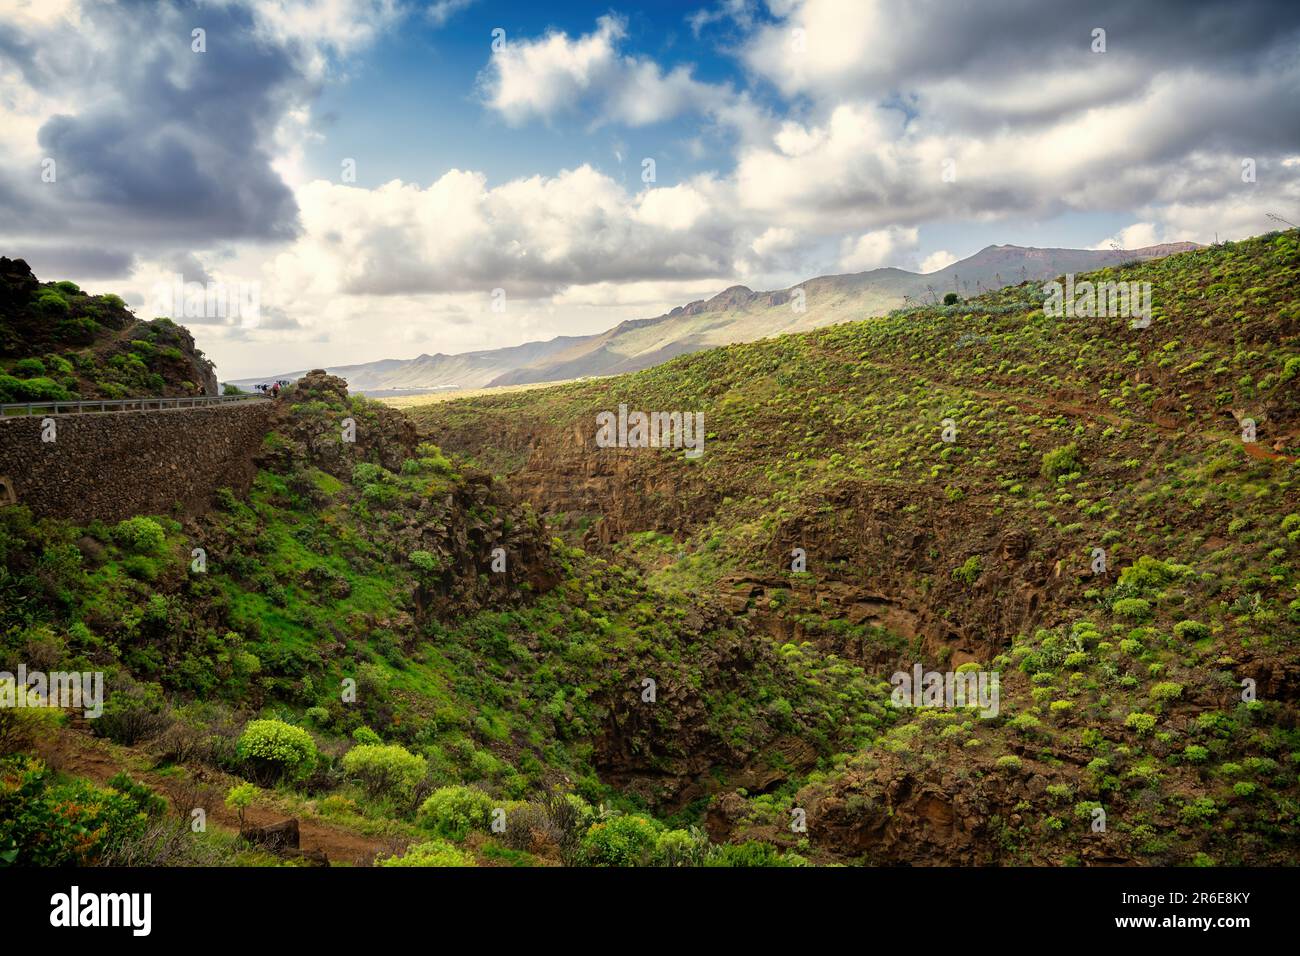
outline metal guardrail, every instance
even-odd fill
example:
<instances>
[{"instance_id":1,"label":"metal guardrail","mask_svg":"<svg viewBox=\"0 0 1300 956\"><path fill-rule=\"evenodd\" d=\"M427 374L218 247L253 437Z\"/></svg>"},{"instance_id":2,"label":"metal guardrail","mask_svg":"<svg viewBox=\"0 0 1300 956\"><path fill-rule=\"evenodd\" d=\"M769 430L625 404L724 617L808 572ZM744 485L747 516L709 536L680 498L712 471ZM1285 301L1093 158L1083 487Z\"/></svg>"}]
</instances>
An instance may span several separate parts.
<instances>
[{"instance_id":1,"label":"metal guardrail","mask_svg":"<svg viewBox=\"0 0 1300 956\"><path fill-rule=\"evenodd\" d=\"M267 396L248 394L234 395L202 396L161 398L150 397L142 398L61 401L43 401L0 404L0 418L28 416L38 414L72 414L92 412L117 412L189 408L219 405L245 401L271 401Z\"/></svg>"}]
</instances>

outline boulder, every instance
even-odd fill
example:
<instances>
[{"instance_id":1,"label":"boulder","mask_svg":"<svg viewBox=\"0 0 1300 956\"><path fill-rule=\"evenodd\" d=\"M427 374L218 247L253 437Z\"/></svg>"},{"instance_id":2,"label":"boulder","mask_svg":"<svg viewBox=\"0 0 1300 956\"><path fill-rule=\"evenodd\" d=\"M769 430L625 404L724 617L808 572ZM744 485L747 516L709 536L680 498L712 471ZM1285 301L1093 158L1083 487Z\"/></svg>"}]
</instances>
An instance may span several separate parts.
<instances>
[{"instance_id":1,"label":"boulder","mask_svg":"<svg viewBox=\"0 0 1300 956\"><path fill-rule=\"evenodd\" d=\"M240 829L241 838L252 844L273 850L298 850L300 837L299 822L295 817L282 822L265 826L247 826Z\"/></svg>"}]
</instances>

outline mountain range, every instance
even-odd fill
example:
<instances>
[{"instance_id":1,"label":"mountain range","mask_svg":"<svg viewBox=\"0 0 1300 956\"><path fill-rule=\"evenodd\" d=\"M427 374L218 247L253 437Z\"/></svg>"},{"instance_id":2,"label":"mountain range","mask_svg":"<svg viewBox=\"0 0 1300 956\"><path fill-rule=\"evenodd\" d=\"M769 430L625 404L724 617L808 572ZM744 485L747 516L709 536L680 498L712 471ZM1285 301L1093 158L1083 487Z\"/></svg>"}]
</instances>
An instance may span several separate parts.
<instances>
[{"instance_id":1,"label":"mountain range","mask_svg":"<svg viewBox=\"0 0 1300 956\"><path fill-rule=\"evenodd\" d=\"M1198 244L1181 241L1128 250L1094 250L991 245L934 273L922 274L895 268L881 268L859 273L819 276L779 291L755 291L737 284L710 298L679 306L658 317L625 321L601 334L566 336L510 347L453 354L424 354L412 359L388 359L352 365L329 367L325 370L346 380L350 389L365 392L430 389L471 389L611 375L645 369L686 353L885 314L906 304L936 301L952 291L964 298L1024 281L1046 281L1068 273L1089 271L1127 262L1148 260L1196 248ZM298 379L306 369L229 382L244 388L274 379Z\"/></svg>"}]
</instances>

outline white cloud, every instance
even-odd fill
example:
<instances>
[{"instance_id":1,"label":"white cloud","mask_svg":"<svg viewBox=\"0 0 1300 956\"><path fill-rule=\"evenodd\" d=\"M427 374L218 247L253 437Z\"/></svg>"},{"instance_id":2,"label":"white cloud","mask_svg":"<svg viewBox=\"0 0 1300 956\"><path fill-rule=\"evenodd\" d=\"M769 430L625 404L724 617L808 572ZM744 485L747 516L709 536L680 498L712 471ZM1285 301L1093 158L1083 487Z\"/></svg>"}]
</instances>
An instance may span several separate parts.
<instances>
[{"instance_id":1,"label":"white cloud","mask_svg":"<svg viewBox=\"0 0 1300 956\"><path fill-rule=\"evenodd\" d=\"M548 121L565 113L589 116L591 126L614 122L633 127L652 125L686 113L698 113L712 121L740 131L746 137L758 136L767 129L767 117L746 94L737 94L729 85L704 83L693 78L691 67L680 65L666 70L652 59L622 54L618 48L627 35L626 21L612 14L598 18L595 31L575 38L554 30L537 39L508 40L494 51L479 81L484 103L514 126L533 120Z\"/></svg>"},{"instance_id":2,"label":"white cloud","mask_svg":"<svg viewBox=\"0 0 1300 956\"><path fill-rule=\"evenodd\" d=\"M550 298L552 304L559 308L628 306L637 307L642 318L664 313L678 305L715 294L718 290L716 279L690 282L605 282L570 286Z\"/></svg>"},{"instance_id":3,"label":"white cloud","mask_svg":"<svg viewBox=\"0 0 1300 956\"><path fill-rule=\"evenodd\" d=\"M855 239L846 239L841 247L840 268L850 272L856 272L894 265L905 255L910 255L918 243L918 230L913 227L891 227L866 233Z\"/></svg>"},{"instance_id":4,"label":"white cloud","mask_svg":"<svg viewBox=\"0 0 1300 956\"><path fill-rule=\"evenodd\" d=\"M686 19L696 37L700 36L704 28L729 19L735 22L738 27L747 30L752 27L755 15L756 0L723 0L714 7L700 9L689 15Z\"/></svg>"},{"instance_id":5,"label":"white cloud","mask_svg":"<svg viewBox=\"0 0 1300 956\"><path fill-rule=\"evenodd\" d=\"M946 250L937 250L920 261L919 271L924 274L940 271L958 260L957 256Z\"/></svg>"},{"instance_id":6,"label":"white cloud","mask_svg":"<svg viewBox=\"0 0 1300 956\"><path fill-rule=\"evenodd\" d=\"M764 258L777 254L789 251L797 247L799 239L797 234L794 230L784 227L770 227L752 242L750 247L755 254Z\"/></svg>"},{"instance_id":7,"label":"white cloud","mask_svg":"<svg viewBox=\"0 0 1300 956\"><path fill-rule=\"evenodd\" d=\"M672 187L650 189L641 194L640 201L635 213L637 219L642 222L676 231L690 229L709 210L709 201L701 191L688 184L680 184Z\"/></svg>"},{"instance_id":8,"label":"white cloud","mask_svg":"<svg viewBox=\"0 0 1300 956\"><path fill-rule=\"evenodd\" d=\"M473 5L478 0L438 0L430 4L426 11L426 18L436 26L443 26L456 14Z\"/></svg>"},{"instance_id":9,"label":"white cloud","mask_svg":"<svg viewBox=\"0 0 1300 956\"><path fill-rule=\"evenodd\" d=\"M1156 224L1151 222L1141 222L1132 224L1090 248L1100 250L1117 248L1124 249L1136 249L1157 244L1166 241L1160 237L1160 231Z\"/></svg>"},{"instance_id":10,"label":"white cloud","mask_svg":"<svg viewBox=\"0 0 1300 956\"><path fill-rule=\"evenodd\" d=\"M1178 18L1178 7L1141 9L1107 0L1097 12L1067 7L1031 11L1014 2L951 6L930 0L901 3L786 0L770 6L774 19L754 30L740 52L746 66L797 104L774 138L745 142L736 159L737 200L741 209L815 232L961 219L1052 218L1066 213L1181 205L1180 229L1203 230L1225 200L1243 214L1238 165L1244 156L1272 166L1273 177L1259 176L1257 195L1285 198L1300 175L1283 157L1295 154L1294 137L1281 131L1300 127L1300 61L1293 44L1298 17L1275 8L1241 18L1205 11L1206 20ZM1112 46L1105 55L1092 54L1088 42L1092 18L1110 23ZM956 181L940 178L947 159Z\"/></svg>"},{"instance_id":11,"label":"white cloud","mask_svg":"<svg viewBox=\"0 0 1300 956\"><path fill-rule=\"evenodd\" d=\"M1052 123L992 127L977 136L945 128L942 118L923 115L909 121L901 111L878 104L846 101L833 106L821 121L786 122L772 140L747 143L740 149L734 176L737 203L741 211L815 232L958 219L1049 218L1071 211L1130 210L1150 204L1211 205L1243 192L1240 164L1245 148L1233 149L1232 142L1274 135L1239 108L1242 101L1278 117L1294 110L1282 84L1263 92L1251 79L1184 72L1153 78L1134 99L1057 116ZM1260 178L1248 187L1258 197L1272 196L1275 204L1300 180L1300 166L1289 166L1267 146L1257 149ZM1287 82L1300 89L1300 62L1290 64Z\"/></svg>"},{"instance_id":12,"label":"white cloud","mask_svg":"<svg viewBox=\"0 0 1300 956\"><path fill-rule=\"evenodd\" d=\"M573 285L613 281L674 280L723 275L733 250L730 229L695 228L710 208L707 180L631 194L609 177L585 165L550 177L533 176L489 188L483 174L452 169L426 188L396 180L371 190L315 180L297 191L304 235L276 260L275 268L300 289L321 288L345 294L397 294L506 288L510 295L542 295Z\"/></svg>"},{"instance_id":13,"label":"white cloud","mask_svg":"<svg viewBox=\"0 0 1300 956\"><path fill-rule=\"evenodd\" d=\"M306 44L316 48L318 57L326 51L341 55L349 54L372 42L376 36L394 24L405 13L397 0L251 0L250 5L260 28L266 36L279 45Z\"/></svg>"},{"instance_id":14,"label":"white cloud","mask_svg":"<svg viewBox=\"0 0 1300 956\"><path fill-rule=\"evenodd\" d=\"M19 27L30 28L34 26L47 27L66 21L67 25L75 25L80 21L77 0L0 0L0 14L8 24Z\"/></svg>"},{"instance_id":15,"label":"white cloud","mask_svg":"<svg viewBox=\"0 0 1300 956\"><path fill-rule=\"evenodd\" d=\"M809 0L805 3L782 3L773 10L783 21L763 26L752 39L744 52L745 61L750 69L772 81L787 95L809 92L847 91L844 87L861 89L862 81L873 74L892 72L894 65L890 53L899 38L888 31L889 24L880 4L872 2L839 3L834 0Z\"/></svg>"},{"instance_id":16,"label":"white cloud","mask_svg":"<svg viewBox=\"0 0 1300 956\"><path fill-rule=\"evenodd\" d=\"M600 17L595 32L572 40L563 32L552 32L538 40L508 41L493 52L488 74L484 79L487 104L513 125L537 117L546 118L563 109L572 109L580 98L599 83L602 87L617 69L618 59L614 46L625 34L624 21L612 16Z\"/></svg>"}]
</instances>

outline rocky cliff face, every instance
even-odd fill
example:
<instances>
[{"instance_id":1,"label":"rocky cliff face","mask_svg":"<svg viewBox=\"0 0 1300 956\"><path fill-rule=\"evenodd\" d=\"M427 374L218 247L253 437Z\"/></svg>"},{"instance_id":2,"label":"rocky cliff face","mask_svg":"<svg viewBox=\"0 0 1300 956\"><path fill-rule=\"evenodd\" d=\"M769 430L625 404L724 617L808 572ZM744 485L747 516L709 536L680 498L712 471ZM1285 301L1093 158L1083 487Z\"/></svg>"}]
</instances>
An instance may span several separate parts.
<instances>
[{"instance_id":1,"label":"rocky cliff face","mask_svg":"<svg viewBox=\"0 0 1300 956\"><path fill-rule=\"evenodd\" d=\"M996 655L1007 636L1053 620L1054 608L1080 596L1084 582L1057 566L1063 554L1059 542L1008 528L989 507L975 503L940 507L930 495L894 488L845 487L803 504L799 511L775 522L769 535L749 552L747 564L718 580L716 594L736 616L745 618L780 642L813 640L825 650L861 663L893 661L898 653L873 641L816 632L803 623L801 611L815 608L819 616L882 628L906 639L932 659L942 653L955 665ZM717 519L728 498L742 493L723 472L706 474L678 454L655 450L597 448L593 413L570 423L552 424L503 418L467 428L433 428L428 435L448 449L476 457L509 448L524 463L508 477L511 486L558 527L588 526L581 540L588 549L607 550L635 532L657 531L683 539ZM799 547L811 557L819 573L805 580L790 575L792 549ZM956 580L948 572L974 555L980 555L981 572L973 583ZM772 601L789 599L789 605L773 611Z\"/></svg>"},{"instance_id":2,"label":"rocky cliff face","mask_svg":"<svg viewBox=\"0 0 1300 956\"><path fill-rule=\"evenodd\" d=\"M557 578L544 526L532 509L484 470L470 470L429 482L420 496L402 496L384 507L388 521L376 530L394 561L403 561L415 551L430 554L437 570L426 577L414 595L415 618L440 617L460 609L512 604L554 585ZM323 497L305 473L316 468L344 482L343 496L360 492L364 501L367 485L385 486L386 476L357 470L359 465L376 465L392 474L402 474L423 457L414 424L404 414L381 404L350 398L344 380L313 369L275 403L269 423L274 435L257 458L258 466L286 476L309 496Z\"/></svg>"}]
</instances>

